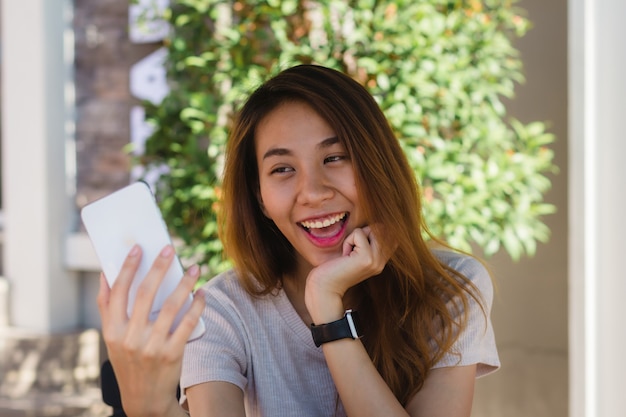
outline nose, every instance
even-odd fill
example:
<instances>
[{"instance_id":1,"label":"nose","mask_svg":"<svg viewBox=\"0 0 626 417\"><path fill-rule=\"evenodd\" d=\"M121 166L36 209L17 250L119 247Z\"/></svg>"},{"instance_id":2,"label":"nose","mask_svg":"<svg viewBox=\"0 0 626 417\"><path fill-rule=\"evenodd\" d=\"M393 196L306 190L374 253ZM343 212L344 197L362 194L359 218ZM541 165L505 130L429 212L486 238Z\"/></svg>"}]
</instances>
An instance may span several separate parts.
<instances>
[{"instance_id":1,"label":"nose","mask_svg":"<svg viewBox=\"0 0 626 417\"><path fill-rule=\"evenodd\" d=\"M298 189L297 200L299 204L306 205L310 205L314 206L332 198L334 192L330 180L321 169L311 169L301 170L298 180Z\"/></svg>"}]
</instances>

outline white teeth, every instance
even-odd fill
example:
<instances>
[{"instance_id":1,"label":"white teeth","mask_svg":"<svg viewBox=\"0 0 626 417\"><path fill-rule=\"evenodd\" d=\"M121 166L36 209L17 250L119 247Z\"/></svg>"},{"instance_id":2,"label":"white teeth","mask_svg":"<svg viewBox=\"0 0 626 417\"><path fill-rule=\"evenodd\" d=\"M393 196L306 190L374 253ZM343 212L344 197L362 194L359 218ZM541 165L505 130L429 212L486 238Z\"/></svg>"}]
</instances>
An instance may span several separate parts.
<instances>
[{"instance_id":1,"label":"white teeth","mask_svg":"<svg viewBox=\"0 0 626 417\"><path fill-rule=\"evenodd\" d=\"M329 218L323 220L323 221L319 220L313 221L306 221L299 223L304 227L308 229L318 229L328 227L340 221L346 217L346 213L342 213Z\"/></svg>"}]
</instances>

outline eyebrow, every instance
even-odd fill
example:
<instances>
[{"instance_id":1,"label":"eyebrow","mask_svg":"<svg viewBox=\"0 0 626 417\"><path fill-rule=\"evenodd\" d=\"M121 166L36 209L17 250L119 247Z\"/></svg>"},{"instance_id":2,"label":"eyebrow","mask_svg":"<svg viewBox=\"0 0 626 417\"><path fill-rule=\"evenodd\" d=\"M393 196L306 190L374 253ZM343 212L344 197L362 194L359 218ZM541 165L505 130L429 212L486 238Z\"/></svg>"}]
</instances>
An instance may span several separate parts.
<instances>
[{"instance_id":1,"label":"eyebrow","mask_svg":"<svg viewBox=\"0 0 626 417\"><path fill-rule=\"evenodd\" d=\"M271 148L264 154L262 159L264 160L270 157L275 156L292 155L292 150L285 148ZM317 148L322 149L327 148L339 143L338 137L334 136L323 140L317 145Z\"/></svg>"}]
</instances>

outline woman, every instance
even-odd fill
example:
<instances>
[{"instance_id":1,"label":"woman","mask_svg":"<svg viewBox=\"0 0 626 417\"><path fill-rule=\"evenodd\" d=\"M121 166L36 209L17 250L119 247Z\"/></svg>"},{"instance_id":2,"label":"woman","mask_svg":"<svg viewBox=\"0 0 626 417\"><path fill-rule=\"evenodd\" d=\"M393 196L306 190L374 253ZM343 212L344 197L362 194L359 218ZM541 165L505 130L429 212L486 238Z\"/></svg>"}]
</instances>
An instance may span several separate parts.
<instances>
[{"instance_id":1,"label":"woman","mask_svg":"<svg viewBox=\"0 0 626 417\"><path fill-rule=\"evenodd\" d=\"M223 186L222 239L236 268L211 280L196 297L182 325L172 335L167 333L174 316L198 276L198 268L192 266L155 323L148 323L148 310L162 274L174 254L166 247L143 283L132 318L125 318L125 296L141 250L135 247L112 290L102 280L99 301L105 341L121 387L123 405L128 415L186 415L172 396L181 373L182 403L192 416L470 416L475 378L495 370L499 363L489 316L492 294L490 276L476 259L447 250L433 250L423 239L429 233L422 221L418 185L388 122L371 96L361 85L342 73L319 66L302 65L284 71L256 90L240 111L227 146ZM185 343L204 307L206 333L195 341Z\"/></svg>"}]
</instances>

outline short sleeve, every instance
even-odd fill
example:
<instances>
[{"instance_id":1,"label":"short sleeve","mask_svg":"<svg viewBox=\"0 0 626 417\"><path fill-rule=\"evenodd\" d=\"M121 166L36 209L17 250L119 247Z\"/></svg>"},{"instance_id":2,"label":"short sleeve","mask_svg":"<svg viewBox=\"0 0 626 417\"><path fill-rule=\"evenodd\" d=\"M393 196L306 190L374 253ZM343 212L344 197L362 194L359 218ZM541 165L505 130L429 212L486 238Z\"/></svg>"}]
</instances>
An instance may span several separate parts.
<instances>
[{"instance_id":1,"label":"short sleeve","mask_svg":"<svg viewBox=\"0 0 626 417\"><path fill-rule=\"evenodd\" d=\"M437 368L458 366L477 365L477 377L485 376L495 371L500 367L500 363L493 329L490 316L493 299L493 285L490 275L482 263L472 257L455 254L444 256L444 262L469 279L475 286L476 297L468 297L468 313L466 326L461 332L450 352L445 354L432 368ZM447 256L452 257L446 260Z\"/></svg>"},{"instance_id":2,"label":"short sleeve","mask_svg":"<svg viewBox=\"0 0 626 417\"><path fill-rule=\"evenodd\" d=\"M242 320L238 318L236 309L232 307L233 301L210 282L205 288L205 297L206 305L202 318L205 322L207 330L203 336L188 343L185 348L183 359L181 378L181 387L183 394L185 389L196 384L213 381L222 381L231 383L239 387L243 390L246 384L247 360L247 344L244 330L241 325Z\"/></svg>"}]
</instances>

